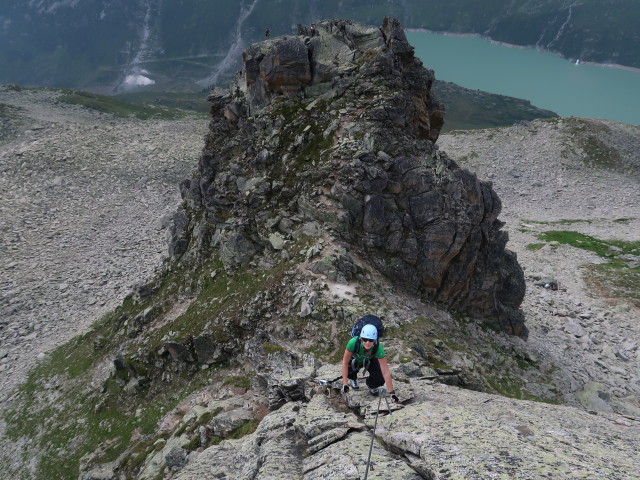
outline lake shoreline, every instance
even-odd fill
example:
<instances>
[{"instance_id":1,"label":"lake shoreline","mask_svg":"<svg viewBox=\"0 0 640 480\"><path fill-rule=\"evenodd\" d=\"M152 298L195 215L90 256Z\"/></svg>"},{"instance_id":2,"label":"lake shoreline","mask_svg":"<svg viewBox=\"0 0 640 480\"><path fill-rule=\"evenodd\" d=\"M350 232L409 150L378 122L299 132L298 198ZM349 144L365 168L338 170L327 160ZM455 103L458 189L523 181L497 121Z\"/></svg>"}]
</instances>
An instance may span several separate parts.
<instances>
[{"instance_id":1,"label":"lake shoreline","mask_svg":"<svg viewBox=\"0 0 640 480\"><path fill-rule=\"evenodd\" d=\"M570 63L574 63L578 60L580 65L589 65L613 68L630 71L636 73L640 73L640 68L617 64L609 63L601 63L588 61L567 57L558 52L539 48L534 45L528 45L530 46L512 44L496 40L484 35L472 33L461 33L437 31L421 28L406 28L405 31L413 33L427 33L443 35L452 37L467 38L482 38L490 43L516 49L532 49L537 51L550 53L560 57L566 60Z\"/></svg>"}]
</instances>

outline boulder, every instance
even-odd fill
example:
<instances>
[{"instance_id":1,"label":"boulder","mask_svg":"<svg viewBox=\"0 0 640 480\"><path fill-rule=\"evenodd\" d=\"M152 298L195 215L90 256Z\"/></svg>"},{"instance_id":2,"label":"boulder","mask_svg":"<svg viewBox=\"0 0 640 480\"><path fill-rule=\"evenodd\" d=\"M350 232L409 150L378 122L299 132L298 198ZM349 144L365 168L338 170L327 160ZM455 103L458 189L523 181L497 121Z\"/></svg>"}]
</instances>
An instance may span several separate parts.
<instances>
[{"instance_id":1,"label":"boulder","mask_svg":"<svg viewBox=\"0 0 640 480\"><path fill-rule=\"evenodd\" d=\"M253 108L260 108L274 94L292 95L302 91L302 87L311 82L311 67L307 48L300 37L281 37L274 40L259 44L252 45L243 52L243 83L242 87L246 92L249 105Z\"/></svg>"},{"instance_id":2,"label":"boulder","mask_svg":"<svg viewBox=\"0 0 640 480\"><path fill-rule=\"evenodd\" d=\"M293 352L282 351L269 354L266 362L259 366L256 372L257 376L266 384L269 406L272 410L277 409L288 402L308 399L308 395L306 382L309 378L314 376L317 367L316 360L313 356L306 354L301 355Z\"/></svg>"},{"instance_id":3,"label":"boulder","mask_svg":"<svg viewBox=\"0 0 640 480\"><path fill-rule=\"evenodd\" d=\"M585 385L581 391L577 393L577 397L581 405L586 409L592 411L612 412L613 410L609 402L611 399L611 394L607 391L605 386L597 382L590 382Z\"/></svg>"},{"instance_id":4,"label":"boulder","mask_svg":"<svg viewBox=\"0 0 640 480\"><path fill-rule=\"evenodd\" d=\"M197 361L199 363L203 365L209 365L224 362L228 358L223 345L219 345L211 335L201 335L193 338L193 345Z\"/></svg>"},{"instance_id":5,"label":"boulder","mask_svg":"<svg viewBox=\"0 0 640 480\"><path fill-rule=\"evenodd\" d=\"M117 477L115 471L116 465L117 467L117 462L109 462L111 463L101 464L96 466L88 472L82 472L79 477L79 480L115 480Z\"/></svg>"},{"instance_id":6,"label":"boulder","mask_svg":"<svg viewBox=\"0 0 640 480\"><path fill-rule=\"evenodd\" d=\"M220 258L226 268L239 266L247 264L250 261L257 250L252 241L242 234L232 234L221 244L220 251Z\"/></svg>"},{"instance_id":7,"label":"boulder","mask_svg":"<svg viewBox=\"0 0 640 480\"><path fill-rule=\"evenodd\" d=\"M163 445L158 443L158 446L162 445L162 448L148 455L139 473L136 478L139 480L154 480L168 467L180 468L186 464L187 460L187 451L183 448L186 441L183 437L170 437Z\"/></svg>"}]
</instances>

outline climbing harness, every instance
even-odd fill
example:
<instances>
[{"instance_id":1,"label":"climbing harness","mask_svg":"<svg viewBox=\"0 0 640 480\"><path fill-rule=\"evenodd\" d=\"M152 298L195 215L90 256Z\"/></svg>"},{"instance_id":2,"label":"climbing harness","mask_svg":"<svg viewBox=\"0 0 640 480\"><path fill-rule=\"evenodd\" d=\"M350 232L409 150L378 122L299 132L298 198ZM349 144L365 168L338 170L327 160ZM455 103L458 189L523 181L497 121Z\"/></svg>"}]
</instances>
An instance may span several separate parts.
<instances>
[{"instance_id":1,"label":"climbing harness","mask_svg":"<svg viewBox=\"0 0 640 480\"><path fill-rule=\"evenodd\" d=\"M391 414L391 409L387 395L386 389L382 389L380 393L378 405L375 417L374 426L372 430L370 447L367 460L367 464L364 477L364 480L367 480L369 468L370 468L370 461L375 435L375 431L377 427L378 416L379 414L381 401L384 396L384 400L385 399L390 416Z\"/></svg>"},{"instance_id":2,"label":"climbing harness","mask_svg":"<svg viewBox=\"0 0 640 480\"><path fill-rule=\"evenodd\" d=\"M350 364L351 364L351 369L357 371L361 368L363 369L363 375L369 371L370 361L370 359L366 358L364 359L362 363L362 367L359 367L359 362L356 361L355 357L352 357Z\"/></svg>"}]
</instances>

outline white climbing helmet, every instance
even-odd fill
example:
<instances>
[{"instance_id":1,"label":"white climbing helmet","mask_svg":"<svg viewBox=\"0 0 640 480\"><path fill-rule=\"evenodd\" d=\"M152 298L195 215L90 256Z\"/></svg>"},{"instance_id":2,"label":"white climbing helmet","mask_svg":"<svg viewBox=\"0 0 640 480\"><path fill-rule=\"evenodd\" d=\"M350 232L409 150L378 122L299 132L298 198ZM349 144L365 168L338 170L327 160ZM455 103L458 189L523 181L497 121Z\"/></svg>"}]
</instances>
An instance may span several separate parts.
<instances>
[{"instance_id":1,"label":"white climbing helmet","mask_svg":"<svg viewBox=\"0 0 640 480\"><path fill-rule=\"evenodd\" d=\"M372 339L376 341L377 341L378 337L378 333L377 329L374 325L368 324L362 328L360 335L360 338Z\"/></svg>"}]
</instances>

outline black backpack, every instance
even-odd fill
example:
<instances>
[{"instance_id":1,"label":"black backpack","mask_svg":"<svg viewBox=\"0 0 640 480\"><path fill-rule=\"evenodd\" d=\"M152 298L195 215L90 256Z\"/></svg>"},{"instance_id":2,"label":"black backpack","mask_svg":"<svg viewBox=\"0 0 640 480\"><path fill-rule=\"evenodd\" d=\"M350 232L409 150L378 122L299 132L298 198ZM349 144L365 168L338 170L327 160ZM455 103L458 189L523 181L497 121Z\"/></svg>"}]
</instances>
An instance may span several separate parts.
<instances>
[{"instance_id":1,"label":"black backpack","mask_svg":"<svg viewBox=\"0 0 640 480\"><path fill-rule=\"evenodd\" d=\"M358 352L360 347L361 341L359 337L362 329L366 325L370 324L375 326L378 332L378 337L372 350L371 356L375 356L378 348L379 343L379 339L384 336L385 329L381 319L374 315L368 314L358 319L351 330L351 337L358 337L355 345L354 352Z\"/></svg>"}]
</instances>

